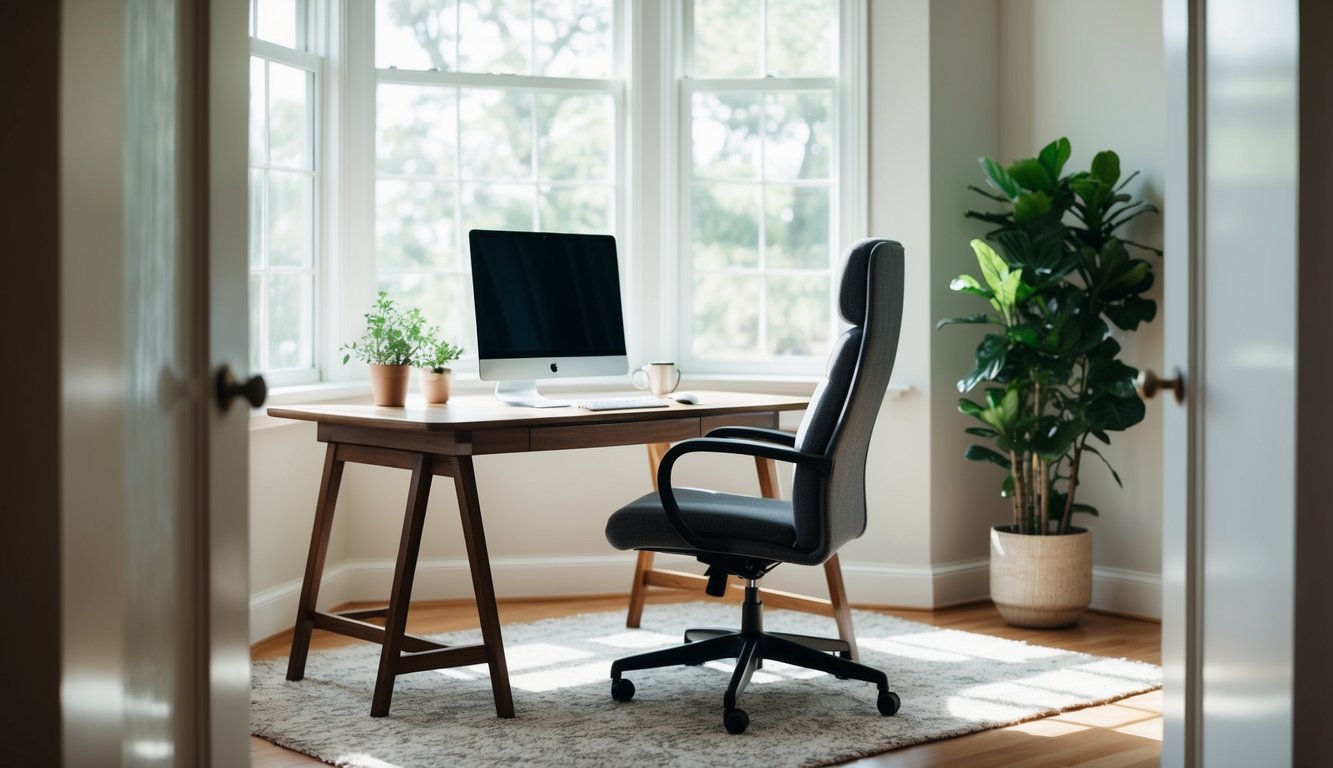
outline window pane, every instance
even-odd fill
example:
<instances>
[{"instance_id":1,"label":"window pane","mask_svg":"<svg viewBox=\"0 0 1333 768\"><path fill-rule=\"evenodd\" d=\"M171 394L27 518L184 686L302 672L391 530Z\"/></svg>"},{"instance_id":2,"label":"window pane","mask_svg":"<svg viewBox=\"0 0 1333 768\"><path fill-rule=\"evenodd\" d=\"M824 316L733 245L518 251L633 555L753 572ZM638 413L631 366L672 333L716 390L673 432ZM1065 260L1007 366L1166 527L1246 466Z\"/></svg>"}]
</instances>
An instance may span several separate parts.
<instances>
[{"instance_id":1,"label":"window pane","mask_svg":"<svg viewBox=\"0 0 1333 768\"><path fill-rule=\"evenodd\" d=\"M570 179L610 181L614 146L614 100L610 94L594 94L566 96L544 92L537 97L541 130L539 137L539 174L542 179L563 180Z\"/></svg>"},{"instance_id":2,"label":"window pane","mask_svg":"<svg viewBox=\"0 0 1333 768\"><path fill-rule=\"evenodd\" d=\"M693 265L697 269L732 267L757 267L759 263L759 184L729 184L694 184L692 202L693 213L692 244Z\"/></svg>"},{"instance_id":3,"label":"window pane","mask_svg":"<svg viewBox=\"0 0 1333 768\"><path fill-rule=\"evenodd\" d=\"M534 28L537 59L533 74L556 77L609 78L612 73L612 0L535 0Z\"/></svg>"},{"instance_id":4,"label":"window pane","mask_svg":"<svg viewBox=\"0 0 1333 768\"><path fill-rule=\"evenodd\" d=\"M249 202L248 221L248 242L249 264L250 268L260 268L264 266L263 252L263 234L265 230L265 224L263 220L263 200L266 188L264 170L251 168L249 172L248 189Z\"/></svg>"},{"instance_id":5,"label":"window pane","mask_svg":"<svg viewBox=\"0 0 1333 768\"><path fill-rule=\"evenodd\" d=\"M825 275L820 276L798 275L773 275L768 278L766 353L774 355L826 356L829 350L830 314L829 278Z\"/></svg>"},{"instance_id":6,"label":"window pane","mask_svg":"<svg viewBox=\"0 0 1333 768\"><path fill-rule=\"evenodd\" d=\"M614 188L607 186L590 187L576 186L572 187L545 187L541 190L539 228L548 231L599 234L612 234Z\"/></svg>"},{"instance_id":7,"label":"window pane","mask_svg":"<svg viewBox=\"0 0 1333 768\"><path fill-rule=\"evenodd\" d=\"M803 187L781 184L769 184L765 190L765 215L766 263L769 268L828 269L829 263L830 191L825 187Z\"/></svg>"},{"instance_id":8,"label":"window pane","mask_svg":"<svg viewBox=\"0 0 1333 768\"><path fill-rule=\"evenodd\" d=\"M475 333L472 315L470 286L460 274L388 274L377 277L376 289L385 291L396 301L406 306L420 308L428 323L439 327L445 339L468 350L476 350Z\"/></svg>"},{"instance_id":9,"label":"window pane","mask_svg":"<svg viewBox=\"0 0 1333 768\"><path fill-rule=\"evenodd\" d=\"M457 20L457 3L453 0L435 0L425 3L415 0L380 0L376 3L375 36L376 68L451 71L456 70Z\"/></svg>"},{"instance_id":10,"label":"window pane","mask_svg":"<svg viewBox=\"0 0 1333 768\"><path fill-rule=\"evenodd\" d=\"M304 41L298 41L298 31L300 27L298 20L298 14L303 4L295 0L258 0L255 23L256 37L293 49L304 50Z\"/></svg>"},{"instance_id":11,"label":"window pane","mask_svg":"<svg viewBox=\"0 0 1333 768\"><path fill-rule=\"evenodd\" d=\"M459 96L459 109L461 129L461 169L463 178L493 180L516 180L532 178L533 114L533 93L482 89L461 89Z\"/></svg>"},{"instance_id":12,"label":"window pane","mask_svg":"<svg viewBox=\"0 0 1333 768\"><path fill-rule=\"evenodd\" d=\"M719 178L755 178L759 176L761 102L758 94L732 94L696 93L692 100L692 129L691 136L695 175L700 177Z\"/></svg>"},{"instance_id":13,"label":"window pane","mask_svg":"<svg viewBox=\"0 0 1333 768\"><path fill-rule=\"evenodd\" d=\"M464 232L473 229L487 229L529 231L534 229L535 185L525 184L491 184L487 185L463 184L462 189L462 228Z\"/></svg>"},{"instance_id":14,"label":"window pane","mask_svg":"<svg viewBox=\"0 0 1333 768\"><path fill-rule=\"evenodd\" d=\"M760 65L761 16L760 0L696 0L693 5L693 41L694 75L700 77L761 76Z\"/></svg>"},{"instance_id":15,"label":"window pane","mask_svg":"<svg viewBox=\"0 0 1333 768\"><path fill-rule=\"evenodd\" d=\"M427 86L385 84L377 88L377 127L376 142L378 171L383 173L451 178L456 177L456 89Z\"/></svg>"},{"instance_id":16,"label":"window pane","mask_svg":"<svg viewBox=\"0 0 1333 768\"><path fill-rule=\"evenodd\" d=\"M832 75L837 72L836 53L837 17L835 0L767 0L766 74L781 76L814 75Z\"/></svg>"},{"instance_id":17,"label":"window pane","mask_svg":"<svg viewBox=\"0 0 1333 768\"><path fill-rule=\"evenodd\" d=\"M250 57L250 72L249 137L249 161L252 165L265 163L267 148L266 141L267 129L266 116L267 95L265 85L265 61L257 57Z\"/></svg>"},{"instance_id":18,"label":"window pane","mask_svg":"<svg viewBox=\"0 0 1333 768\"><path fill-rule=\"evenodd\" d=\"M312 166L310 149L311 131L310 100L310 73L275 62L269 61L269 132L270 150L269 161L272 165L310 170Z\"/></svg>"},{"instance_id":19,"label":"window pane","mask_svg":"<svg viewBox=\"0 0 1333 768\"><path fill-rule=\"evenodd\" d=\"M293 273L271 273L267 276L268 286L267 306L268 310L269 360L268 369L302 368L311 366L313 359L312 320L313 296L313 279L309 272Z\"/></svg>"},{"instance_id":20,"label":"window pane","mask_svg":"<svg viewBox=\"0 0 1333 768\"><path fill-rule=\"evenodd\" d=\"M766 113L764 157L766 178L793 179L829 178L832 153L832 93L787 93L772 95L765 100Z\"/></svg>"},{"instance_id":21,"label":"window pane","mask_svg":"<svg viewBox=\"0 0 1333 768\"><path fill-rule=\"evenodd\" d=\"M696 356L708 358L731 358L754 357L758 346L759 309L761 300L759 279L755 277L719 274L696 274L694 282L693 310L693 351Z\"/></svg>"},{"instance_id":22,"label":"window pane","mask_svg":"<svg viewBox=\"0 0 1333 768\"><path fill-rule=\"evenodd\" d=\"M454 207L454 185L381 179L376 188L376 268L388 270L415 269L460 269Z\"/></svg>"},{"instance_id":23,"label":"window pane","mask_svg":"<svg viewBox=\"0 0 1333 768\"><path fill-rule=\"evenodd\" d=\"M268 220L268 266L305 267L312 265L312 179L304 174L272 170L268 172L269 181L267 206Z\"/></svg>"},{"instance_id":24,"label":"window pane","mask_svg":"<svg viewBox=\"0 0 1333 768\"><path fill-rule=\"evenodd\" d=\"M531 73L530 51L531 35L530 0L463 0L460 9L459 70L464 72L527 75Z\"/></svg>"},{"instance_id":25,"label":"window pane","mask_svg":"<svg viewBox=\"0 0 1333 768\"><path fill-rule=\"evenodd\" d=\"M250 366L252 373L264 370L262 359L262 351L264 347L264 339L262 335L261 317L263 309L263 297L262 293L263 275L252 273L249 276L249 326Z\"/></svg>"}]
</instances>

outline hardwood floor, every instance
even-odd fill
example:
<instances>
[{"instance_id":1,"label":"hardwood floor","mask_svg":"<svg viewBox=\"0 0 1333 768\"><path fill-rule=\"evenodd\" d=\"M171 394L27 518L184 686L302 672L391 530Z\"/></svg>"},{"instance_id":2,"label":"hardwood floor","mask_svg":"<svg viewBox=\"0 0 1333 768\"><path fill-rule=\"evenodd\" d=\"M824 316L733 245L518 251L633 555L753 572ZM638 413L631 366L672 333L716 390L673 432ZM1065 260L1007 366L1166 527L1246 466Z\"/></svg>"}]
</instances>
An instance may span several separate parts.
<instances>
[{"instance_id":1,"label":"hardwood floor","mask_svg":"<svg viewBox=\"0 0 1333 768\"><path fill-rule=\"evenodd\" d=\"M1160 764L1162 724L1160 691L1022 724L897 750L853 763L859 768L961 768L1071 766L1090 768L1137 768ZM1028 630L1007 626L989 603L932 611L883 609L886 613L937 626L993 635L1071 650L1160 664L1160 626L1153 622L1093 613L1086 615L1076 628L1060 630ZM551 599L510 599L499 602L502 623L526 622L592 611L625 610L626 595ZM475 606L463 600L414 603L408 623L409 632L426 634L478 627ZM251 765L255 768L283 768L324 764L251 736ZM285 657L290 647L290 632L256 643L251 654L255 659ZM311 649L330 648L360 641L316 630ZM688 593L650 593L649 604L699 599ZM367 607L359 604L340 608Z\"/></svg>"}]
</instances>

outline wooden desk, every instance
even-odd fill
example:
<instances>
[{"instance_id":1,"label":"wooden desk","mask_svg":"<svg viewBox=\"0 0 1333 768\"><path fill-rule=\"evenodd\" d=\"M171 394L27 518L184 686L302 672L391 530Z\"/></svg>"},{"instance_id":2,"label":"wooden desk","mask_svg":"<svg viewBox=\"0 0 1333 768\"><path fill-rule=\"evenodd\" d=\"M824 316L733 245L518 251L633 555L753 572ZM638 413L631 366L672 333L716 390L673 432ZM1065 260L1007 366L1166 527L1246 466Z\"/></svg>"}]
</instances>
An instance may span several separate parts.
<instances>
[{"instance_id":1,"label":"wooden desk","mask_svg":"<svg viewBox=\"0 0 1333 768\"><path fill-rule=\"evenodd\" d=\"M447 405L410 404L404 408L349 405L271 407L270 416L317 422L317 440L328 444L286 679L302 680L312 631L320 628L383 645L371 710L372 717L388 715L395 676L411 672L487 663L498 717L512 717L514 713L472 457L482 455L637 444L647 444L654 487L658 462L672 442L702 435L719 426L741 425L777 428L779 412L804 409L807 399L723 392L701 392L699 405L673 404L666 408L592 412L575 409L537 409L502 406L489 396L456 397ZM351 462L412 470L392 588L387 607L338 614L318 611L316 605L344 465ZM483 637L480 644L448 647L404 632L431 482L434 476L453 477ZM831 597L830 601L765 591L771 603L835 616L843 640L854 642L837 557L825 564ZM639 553L627 625L638 626L647 586L698 589L706 580L693 574L652 569L653 553ZM778 497L777 471L770 460L756 459L762 494ZM383 617L383 627L366 620Z\"/></svg>"}]
</instances>

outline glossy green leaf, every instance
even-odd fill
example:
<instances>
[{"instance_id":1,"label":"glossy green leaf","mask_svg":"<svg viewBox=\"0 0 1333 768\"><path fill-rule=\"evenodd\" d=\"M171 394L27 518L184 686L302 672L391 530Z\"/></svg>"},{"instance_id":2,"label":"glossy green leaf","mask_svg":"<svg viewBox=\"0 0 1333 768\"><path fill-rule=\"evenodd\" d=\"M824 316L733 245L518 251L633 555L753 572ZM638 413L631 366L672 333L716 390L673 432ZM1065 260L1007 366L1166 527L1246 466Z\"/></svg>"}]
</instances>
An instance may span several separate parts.
<instances>
[{"instance_id":1,"label":"glossy green leaf","mask_svg":"<svg viewBox=\"0 0 1333 768\"><path fill-rule=\"evenodd\" d=\"M1007 169L1010 176L1022 187L1028 190L1040 191L1050 193L1054 183L1053 177L1039 161L1030 159L1016 162Z\"/></svg>"},{"instance_id":2,"label":"glossy green leaf","mask_svg":"<svg viewBox=\"0 0 1333 768\"><path fill-rule=\"evenodd\" d=\"M1136 397L1128 398L1104 396L1096 398L1088 404L1085 410L1085 417L1092 428L1108 431L1123 431L1143 420L1145 413L1145 407L1142 401Z\"/></svg>"},{"instance_id":3,"label":"glossy green leaf","mask_svg":"<svg viewBox=\"0 0 1333 768\"><path fill-rule=\"evenodd\" d=\"M1002 325L1001 320L989 314L980 313L976 314L942 319L936 325L937 330L949 325L962 324L985 324Z\"/></svg>"},{"instance_id":4,"label":"glossy green leaf","mask_svg":"<svg viewBox=\"0 0 1333 768\"><path fill-rule=\"evenodd\" d=\"M1062 137L1043 148L1039 154L1038 160L1052 179L1057 179L1071 154L1071 144L1067 138Z\"/></svg>"},{"instance_id":5,"label":"glossy green leaf","mask_svg":"<svg viewBox=\"0 0 1333 768\"><path fill-rule=\"evenodd\" d=\"M1006 469L1010 468L1011 463L1008 457L1006 457L994 450L986 447L974 444L969 446L966 450L964 456L965 460L993 463Z\"/></svg>"},{"instance_id":6,"label":"glossy green leaf","mask_svg":"<svg viewBox=\"0 0 1333 768\"><path fill-rule=\"evenodd\" d=\"M1120 176L1120 161L1118 156L1115 152L1107 150L1099 153L1094 157L1091 166L1091 173L1109 187L1114 187Z\"/></svg>"},{"instance_id":7,"label":"glossy green leaf","mask_svg":"<svg viewBox=\"0 0 1333 768\"><path fill-rule=\"evenodd\" d=\"M1011 200L1017 197L1019 193L1018 185L998 162L990 158L983 157L978 160L988 181L993 187L1001 191Z\"/></svg>"}]
</instances>

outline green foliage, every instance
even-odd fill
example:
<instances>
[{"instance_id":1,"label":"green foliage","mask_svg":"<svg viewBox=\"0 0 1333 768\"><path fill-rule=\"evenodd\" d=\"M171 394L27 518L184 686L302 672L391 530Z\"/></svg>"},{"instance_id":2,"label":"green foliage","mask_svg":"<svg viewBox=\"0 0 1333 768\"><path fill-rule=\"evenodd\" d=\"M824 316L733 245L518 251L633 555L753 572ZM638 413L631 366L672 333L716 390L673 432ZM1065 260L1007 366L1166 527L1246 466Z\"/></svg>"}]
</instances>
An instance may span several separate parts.
<instances>
[{"instance_id":1,"label":"green foliage","mask_svg":"<svg viewBox=\"0 0 1333 768\"><path fill-rule=\"evenodd\" d=\"M342 347L344 365L353 357L371 365L412 365L417 363L421 351L431 343L436 329L427 327L420 309L403 307L390 298L385 291L379 291L373 311L365 314L367 328L360 339Z\"/></svg>"},{"instance_id":2,"label":"green foliage","mask_svg":"<svg viewBox=\"0 0 1333 768\"><path fill-rule=\"evenodd\" d=\"M951 289L985 298L999 315L981 313L943 319L936 325L979 324L995 327L977 346L974 368L957 383L964 394L986 381L985 404L963 398L958 410L982 423L965 431L994 445L971 445L964 458L998 465L1007 472L1000 493L1014 504L1014 530L1030 534L1067 533L1074 512L1097 513L1093 507L1075 501L1081 461L1085 452L1098 456L1119 485L1120 477L1088 439L1109 444L1109 432L1124 431L1143 420L1145 409L1133 386L1137 370L1119 360L1120 346L1111 335L1111 326L1130 332L1156 316L1156 302L1144 296L1155 280L1151 262L1131 256L1126 246L1162 254L1157 250L1118 238L1117 231L1138 216L1158 210L1122 191L1135 173L1122 180L1119 156L1108 150L1095 155L1089 170L1061 175L1072 149L1064 137L1044 147L1035 159L1020 160L1006 167L988 157L979 161L989 189L970 188L1001 207L993 211L967 211L966 216L994 225L984 240L972 240L981 278L964 274L950 282Z\"/></svg>"},{"instance_id":3,"label":"green foliage","mask_svg":"<svg viewBox=\"0 0 1333 768\"><path fill-rule=\"evenodd\" d=\"M443 373L450 362L459 358L463 352L462 348L456 346L432 333L429 341L423 350L422 356L418 362L421 367L428 368L437 373Z\"/></svg>"}]
</instances>

